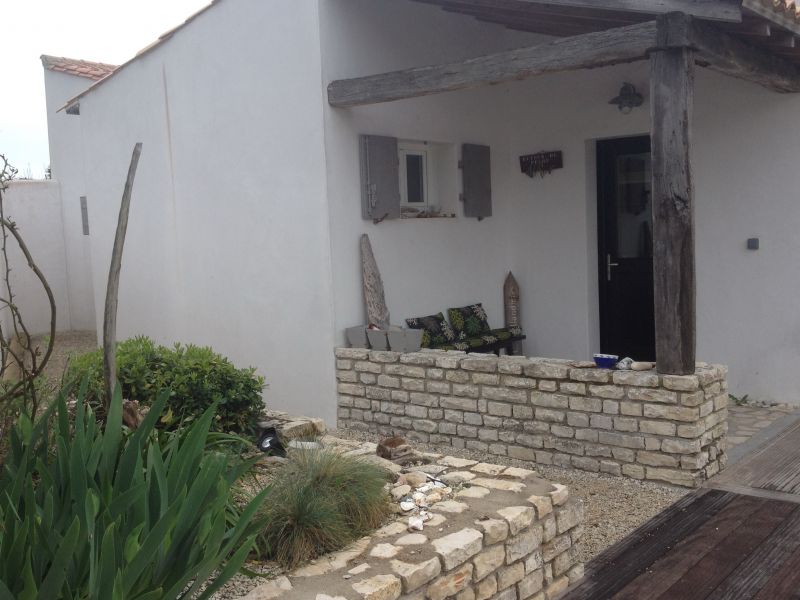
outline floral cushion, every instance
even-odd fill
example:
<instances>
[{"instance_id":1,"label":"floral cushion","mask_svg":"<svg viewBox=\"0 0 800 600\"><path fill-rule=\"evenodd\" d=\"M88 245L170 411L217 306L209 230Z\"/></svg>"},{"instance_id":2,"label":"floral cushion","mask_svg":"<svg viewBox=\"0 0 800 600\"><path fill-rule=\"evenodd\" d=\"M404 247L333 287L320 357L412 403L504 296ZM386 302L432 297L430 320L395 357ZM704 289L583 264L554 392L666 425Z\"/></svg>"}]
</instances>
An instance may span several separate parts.
<instances>
[{"instance_id":1,"label":"floral cushion","mask_svg":"<svg viewBox=\"0 0 800 600\"><path fill-rule=\"evenodd\" d=\"M456 341L456 336L452 329L445 319L441 312L436 315L406 319L407 326L412 329L420 329L424 330L421 345L426 348L436 348L452 343Z\"/></svg>"},{"instance_id":2,"label":"floral cushion","mask_svg":"<svg viewBox=\"0 0 800 600\"><path fill-rule=\"evenodd\" d=\"M441 347L441 349L450 350L471 351L500 342L510 341L522 337L523 333L521 327L512 327L492 330L480 336L463 339L459 339L451 344Z\"/></svg>"},{"instance_id":3,"label":"floral cushion","mask_svg":"<svg viewBox=\"0 0 800 600\"><path fill-rule=\"evenodd\" d=\"M448 309L448 316L453 329L459 340L464 340L471 338L478 337L491 331L488 321L486 313L481 304L477 304L458 308L452 308Z\"/></svg>"}]
</instances>

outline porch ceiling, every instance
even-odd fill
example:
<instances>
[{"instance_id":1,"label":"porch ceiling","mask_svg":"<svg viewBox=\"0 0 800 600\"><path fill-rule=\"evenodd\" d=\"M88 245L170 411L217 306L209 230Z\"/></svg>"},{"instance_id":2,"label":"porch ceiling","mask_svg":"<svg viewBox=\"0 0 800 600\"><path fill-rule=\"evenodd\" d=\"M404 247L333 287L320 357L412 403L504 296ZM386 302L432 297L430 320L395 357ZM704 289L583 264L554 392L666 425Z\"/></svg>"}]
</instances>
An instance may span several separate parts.
<instances>
[{"instance_id":1,"label":"porch ceiling","mask_svg":"<svg viewBox=\"0 0 800 600\"><path fill-rule=\"evenodd\" d=\"M714 20L717 27L748 44L760 48L800 66L800 10L794 0L412 0L421 3L438 6L446 11L471 16L481 21L501 25L511 29L558 37L566 37L605 30L650 21L657 14L670 11L682 11L701 19Z\"/></svg>"}]
</instances>

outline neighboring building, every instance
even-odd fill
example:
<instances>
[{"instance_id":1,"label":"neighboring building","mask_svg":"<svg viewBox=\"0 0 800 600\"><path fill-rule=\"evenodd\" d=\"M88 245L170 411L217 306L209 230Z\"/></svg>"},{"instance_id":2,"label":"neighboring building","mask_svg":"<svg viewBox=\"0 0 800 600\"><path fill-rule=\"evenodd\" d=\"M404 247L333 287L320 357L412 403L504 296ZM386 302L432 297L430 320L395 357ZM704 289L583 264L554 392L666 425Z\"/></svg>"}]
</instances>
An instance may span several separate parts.
<instances>
[{"instance_id":1,"label":"neighboring building","mask_svg":"<svg viewBox=\"0 0 800 600\"><path fill-rule=\"evenodd\" d=\"M70 252L91 262L92 283L70 278L70 295L93 288L95 306L102 306L119 203L133 145L143 141L125 248L119 306L119 336L147 334L161 341L209 344L241 365L256 365L271 385L265 396L269 406L336 420L334 346L342 344L344 328L365 322L358 239L368 232L382 273L393 322L482 301L494 326L503 325L502 285L510 269L520 283L526 354L587 359L600 349L649 355L654 352L653 316L652 197L649 145L651 99L649 49L703 53L696 74L692 144L696 245L678 243L697 266L697 348L700 359L729 364L732 393L785 402L800 402L793 369L800 363L800 313L795 306L800 287L800 168L800 95L778 93L747 79L796 91L800 20L760 2L672 2L717 21L699 28L727 44L724 52L657 35L646 7L629 13L631 2L547 2L497 2L382 0L218 0L89 88L75 77L70 101L54 87L71 76L48 69L48 107L54 178L59 179L73 234L79 222L79 197L88 198L90 251L73 239ZM490 147L490 175L492 193L464 197L458 164L464 143ZM520 171L520 156L541 151L563 151L563 168L533 179ZM379 179L380 168L396 169L373 150L397 139L406 179ZM361 135L383 136L367 152L373 194L362 208ZM623 112L608 102L628 82L644 95L642 106ZM357 80L353 78L445 62L453 68ZM421 206L456 218L392 219ZM571 44L547 46L556 37L585 35L598 30L612 31ZM694 326L694 321L668 325L659 321L673 342ZM495 62L464 60L536 45L545 49L500 54ZM656 251L656 272L679 253ZM760 238L759 250L748 250L750 238Z\"/></svg>"}]
</instances>

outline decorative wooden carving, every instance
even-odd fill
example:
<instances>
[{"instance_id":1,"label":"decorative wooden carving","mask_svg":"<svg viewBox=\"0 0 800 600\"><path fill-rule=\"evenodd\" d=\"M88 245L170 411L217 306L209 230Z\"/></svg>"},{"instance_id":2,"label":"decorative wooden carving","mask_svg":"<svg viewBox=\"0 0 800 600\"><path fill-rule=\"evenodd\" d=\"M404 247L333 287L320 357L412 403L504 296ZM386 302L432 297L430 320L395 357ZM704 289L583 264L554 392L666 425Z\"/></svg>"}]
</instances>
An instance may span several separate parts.
<instances>
[{"instance_id":1,"label":"decorative wooden carving","mask_svg":"<svg viewBox=\"0 0 800 600\"><path fill-rule=\"evenodd\" d=\"M509 272L504 284L505 327L519 326L521 326L520 303L520 291L519 286L512 272ZM520 355L522 352L522 341L515 341L512 346L514 355Z\"/></svg>"},{"instance_id":2,"label":"decorative wooden carving","mask_svg":"<svg viewBox=\"0 0 800 600\"><path fill-rule=\"evenodd\" d=\"M390 322L390 315L386 304L383 284L377 264L373 253L368 235L363 234L360 242L364 295L368 324L377 326L383 330L388 330Z\"/></svg>"},{"instance_id":3,"label":"decorative wooden carving","mask_svg":"<svg viewBox=\"0 0 800 600\"><path fill-rule=\"evenodd\" d=\"M563 155L562 151L552 151L520 156L520 163L521 171L533 179L537 173L543 177L546 174L550 174L553 170L563 168Z\"/></svg>"}]
</instances>

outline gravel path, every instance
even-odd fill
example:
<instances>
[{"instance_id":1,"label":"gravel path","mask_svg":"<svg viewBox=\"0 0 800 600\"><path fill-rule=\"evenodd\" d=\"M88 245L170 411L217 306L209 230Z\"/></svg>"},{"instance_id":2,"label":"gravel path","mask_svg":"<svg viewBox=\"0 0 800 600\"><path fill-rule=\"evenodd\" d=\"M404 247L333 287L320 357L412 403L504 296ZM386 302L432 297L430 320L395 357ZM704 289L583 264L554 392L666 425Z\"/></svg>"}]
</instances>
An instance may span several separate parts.
<instances>
[{"instance_id":1,"label":"gravel path","mask_svg":"<svg viewBox=\"0 0 800 600\"><path fill-rule=\"evenodd\" d=\"M97 334L93 331L67 331L57 333L53 353L45 369L44 375L52 385L58 386L69 363L70 358L97 349ZM47 345L46 336L34 336L33 341L34 345L38 345L44 351Z\"/></svg>"},{"instance_id":2,"label":"gravel path","mask_svg":"<svg viewBox=\"0 0 800 600\"><path fill-rule=\"evenodd\" d=\"M638 527L688 493L687 489L601 474L541 465L499 456L488 456L484 453L467 449L427 445L415 442L414 446L417 450L447 454L458 457L537 470L544 478L569 486L571 494L584 500L585 506L585 532L580 545L580 557L586 563L605 549L625 537ZM382 436L354 430L334 430L329 435L341 438L363 441L379 442Z\"/></svg>"}]
</instances>

